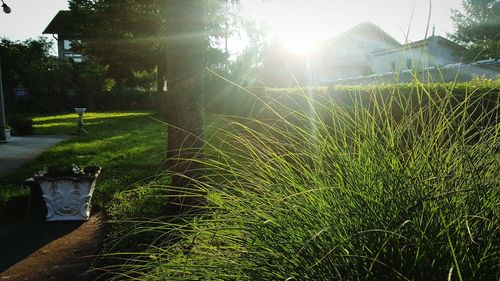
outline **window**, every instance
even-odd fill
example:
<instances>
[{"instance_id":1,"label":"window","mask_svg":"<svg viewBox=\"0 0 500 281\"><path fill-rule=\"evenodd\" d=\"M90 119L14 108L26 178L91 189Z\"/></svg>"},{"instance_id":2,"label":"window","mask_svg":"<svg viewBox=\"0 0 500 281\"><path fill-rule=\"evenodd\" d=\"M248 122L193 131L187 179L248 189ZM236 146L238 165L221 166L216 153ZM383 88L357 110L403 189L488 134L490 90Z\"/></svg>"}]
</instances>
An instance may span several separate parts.
<instances>
[{"instance_id":1,"label":"window","mask_svg":"<svg viewBox=\"0 0 500 281\"><path fill-rule=\"evenodd\" d=\"M73 59L74 62L82 62L83 60L83 58L81 54L71 53L68 53L64 54L65 59L66 58L70 58Z\"/></svg>"},{"instance_id":2,"label":"window","mask_svg":"<svg viewBox=\"0 0 500 281\"><path fill-rule=\"evenodd\" d=\"M63 42L63 46L64 50L69 50L71 49L73 44L76 43L81 43L81 40L64 40Z\"/></svg>"},{"instance_id":3,"label":"window","mask_svg":"<svg viewBox=\"0 0 500 281\"><path fill-rule=\"evenodd\" d=\"M413 61L410 57L409 59L406 59L406 65L407 69L413 69Z\"/></svg>"},{"instance_id":4,"label":"window","mask_svg":"<svg viewBox=\"0 0 500 281\"><path fill-rule=\"evenodd\" d=\"M64 40L63 42L63 46L64 50L70 50L71 48L71 41L69 40Z\"/></svg>"}]
</instances>

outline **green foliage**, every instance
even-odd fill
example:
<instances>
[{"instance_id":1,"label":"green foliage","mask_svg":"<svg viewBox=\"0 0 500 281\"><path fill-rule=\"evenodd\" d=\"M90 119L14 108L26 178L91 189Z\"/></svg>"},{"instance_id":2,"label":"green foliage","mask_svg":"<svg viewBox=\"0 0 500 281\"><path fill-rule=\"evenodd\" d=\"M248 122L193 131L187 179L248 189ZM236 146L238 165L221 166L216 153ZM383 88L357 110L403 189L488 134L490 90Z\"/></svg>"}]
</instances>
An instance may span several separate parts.
<instances>
[{"instance_id":1,"label":"green foliage","mask_svg":"<svg viewBox=\"0 0 500 281\"><path fill-rule=\"evenodd\" d=\"M417 81L413 83L399 84L382 84L349 86L338 85L327 87L291 88L252 88L249 90L220 79L212 79L211 83L207 83L206 100L206 109L208 113L244 117L256 116L266 109L268 104L273 104L284 105L295 110L300 109L304 109L309 106L309 102L305 97L314 97L318 99L335 99L339 101L343 100L350 103L349 96L353 94L368 95L374 92L389 96L395 92L407 95L413 95L420 91L425 91L434 94L443 92L453 94L458 98L463 95L472 91L477 94L482 94L487 93L492 96L500 94L500 79L493 80L478 77L469 82L463 83L433 83L423 84Z\"/></svg>"},{"instance_id":2,"label":"green foliage","mask_svg":"<svg viewBox=\"0 0 500 281\"><path fill-rule=\"evenodd\" d=\"M107 69L91 61L77 63L64 59L60 59L49 55L49 51L52 46L51 42L44 38L40 38L36 40L28 40L21 42L2 39L0 46L0 51L4 88L8 113L56 112L67 111L78 105L92 105L94 97L104 88L104 75ZM13 89L21 85L29 91L27 97L15 98Z\"/></svg>"},{"instance_id":3,"label":"green foliage","mask_svg":"<svg viewBox=\"0 0 500 281\"><path fill-rule=\"evenodd\" d=\"M19 114L15 114L13 115L9 115L7 122L10 126L13 131L14 136L15 135L29 135L33 133L33 120L30 118Z\"/></svg>"},{"instance_id":4,"label":"green foliage","mask_svg":"<svg viewBox=\"0 0 500 281\"><path fill-rule=\"evenodd\" d=\"M492 58L495 59L500 57L500 12L491 8L491 4L495 2L490 0L463 0L462 3L464 13L458 10L453 10L452 20L456 29L453 34L449 34L452 39L459 43L467 45L470 49L467 55L466 59L471 60L475 60Z\"/></svg>"},{"instance_id":5,"label":"green foliage","mask_svg":"<svg viewBox=\"0 0 500 281\"><path fill-rule=\"evenodd\" d=\"M21 112L25 111L42 110L41 101L45 100L49 101L46 105L65 103L65 90L71 87L72 82L71 73L72 66L69 62L50 57L48 53L52 46L51 42L43 38L36 40L27 40L23 42L14 42L6 39L2 39L0 45L0 54L2 66L2 71L4 91L8 111ZM13 89L18 86L22 86L28 89L30 98L26 99L14 99L13 94Z\"/></svg>"},{"instance_id":6,"label":"green foliage","mask_svg":"<svg viewBox=\"0 0 500 281\"><path fill-rule=\"evenodd\" d=\"M146 70L151 71L158 62L163 51L160 34L162 29L162 15L164 8L161 1L107 1L71 0L69 5L77 21L81 23L83 35L86 39L81 47L86 54L95 59L100 63L109 66L109 76L119 81L132 79L134 71Z\"/></svg>"},{"instance_id":7,"label":"green foliage","mask_svg":"<svg viewBox=\"0 0 500 281\"><path fill-rule=\"evenodd\" d=\"M65 59L60 59L49 55L49 50L53 44L45 39L41 38L37 40L29 40L22 42L13 42L6 39L2 40L0 46L0 55L2 59L2 70L7 113L7 117L20 113L53 112L63 112L72 111L75 106L84 107L101 110L120 110L149 109L153 107L153 99L155 72L139 71L134 73L133 78L127 87L117 88L115 80L107 78L108 67L103 66L91 60L78 63ZM18 86L26 87L28 93L26 97L16 98L13 89Z\"/></svg>"},{"instance_id":8,"label":"green foliage","mask_svg":"<svg viewBox=\"0 0 500 281\"><path fill-rule=\"evenodd\" d=\"M208 66L213 70L239 85L246 87L256 87L258 74L261 69L264 59L265 51L268 46L269 31L252 19L246 17L242 11L242 6L232 3L232 5L228 5L222 9L219 7L219 13L226 12L229 14L221 27L220 39L214 44L222 47L225 46L225 36L231 37L230 40L237 38L246 37L248 42L244 49L236 56L229 57L229 54L225 52L227 50L221 50L222 52L216 56L209 54ZM212 78L209 72L207 78L210 83ZM221 19L225 19L221 14ZM217 66L216 62L220 63ZM226 26L229 27L227 31Z\"/></svg>"},{"instance_id":9,"label":"green foliage","mask_svg":"<svg viewBox=\"0 0 500 281\"><path fill-rule=\"evenodd\" d=\"M96 108L96 98L105 88L105 75L107 72L107 68L91 60L87 60L80 63L72 63L73 69L72 73L73 75L73 89L74 93L73 100L74 107L81 107Z\"/></svg>"},{"instance_id":10,"label":"green foliage","mask_svg":"<svg viewBox=\"0 0 500 281\"><path fill-rule=\"evenodd\" d=\"M69 5L75 16L75 20L81 22L82 32L86 40L80 48L87 54L102 64L109 66L109 75L120 83L132 83L134 79L134 74L140 71L146 71L152 73L156 67L165 68L165 34L166 12L169 7L168 1L160 0L150 0L146 1L130 0L125 1L119 0L106 1L96 0L70 0ZM210 65L224 64L229 57L219 49L221 44L221 38L234 34L238 15L232 1L227 2L219 0L206 0L206 5L207 20L205 26L210 44L207 60Z\"/></svg>"},{"instance_id":11,"label":"green foliage","mask_svg":"<svg viewBox=\"0 0 500 281\"><path fill-rule=\"evenodd\" d=\"M145 93L150 93L155 91L156 90L155 85L156 87L155 81L156 83L156 70L152 71L154 72L141 71L137 71L133 73L133 79L132 83L136 85L137 89Z\"/></svg>"},{"instance_id":12,"label":"green foliage","mask_svg":"<svg viewBox=\"0 0 500 281\"><path fill-rule=\"evenodd\" d=\"M324 99L308 98L307 88L302 93L308 107L299 107L277 102L264 104L265 110L255 118L230 117L219 120L208 128L204 177L195 183L199 190L183 190L189 197L199 191L208 194L207 216L184 217L184 222L155 220L148 222L141 232L155 234L146 250L120 253L115 256L118 260L125 257L121 264L104 268L117 274L115 279L158 280L442 280L495 280L500 269L498 228L500 224L499 201L500 102L497 88L485 91L471 83L466 85L412 86L411 95L396 85L366 87L341 99L334 96ZM179 189L150 191L165 200L171 192L178 195ZM460 100L454 92L457 88L462 91Z\"/></svg>"}]
</instances>

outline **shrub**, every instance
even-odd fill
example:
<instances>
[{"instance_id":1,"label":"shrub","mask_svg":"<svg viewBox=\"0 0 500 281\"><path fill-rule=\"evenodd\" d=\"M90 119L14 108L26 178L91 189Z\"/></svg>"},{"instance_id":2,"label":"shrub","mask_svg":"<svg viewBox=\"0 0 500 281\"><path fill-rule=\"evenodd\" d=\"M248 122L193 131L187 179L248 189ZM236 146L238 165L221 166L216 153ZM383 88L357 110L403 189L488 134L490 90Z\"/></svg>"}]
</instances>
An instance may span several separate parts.
<instances>
[{"instance_id":1,"label":"shrub","mask_svg":"<svg viewBox=\"0 0 500 281\"><path fill-rule=\"evenodd\" d=\"M9 124L16 135L29 135L33 133L33 121L31 118L20 115L10 115L8 121Z\"/></svg>"},{"instance_id":2,"label":"shrub","mask_svg":"<svg viewBox=\"0 0 500 281\"><path fill-rule=\"evenodd\" d=\"M479 95L484 94L488 95L483 101L494 100L496 96L500 94L500 80L483 79L477 78L472 81L465 83L435 83L423 84L418 81L412 83L347 86L340 85L327 87L289 88L273 88L245 89L224 81L209 84L206 96L206 109L208 113L244 117L255 116L268 109L270 105L277 105L286 111L303 110L308 108L312 99L316 103L329 103L328 99L334 99L338 102L342 101L346 105L354 101L351 95L356 95L368 97L375 92L384 98L395 94L417 96L418 92L423 92L431 95L444 94L451 94L459 102L465 94ZM496 105L490 103L490 109Z\"/></svg>"}]
</instances>

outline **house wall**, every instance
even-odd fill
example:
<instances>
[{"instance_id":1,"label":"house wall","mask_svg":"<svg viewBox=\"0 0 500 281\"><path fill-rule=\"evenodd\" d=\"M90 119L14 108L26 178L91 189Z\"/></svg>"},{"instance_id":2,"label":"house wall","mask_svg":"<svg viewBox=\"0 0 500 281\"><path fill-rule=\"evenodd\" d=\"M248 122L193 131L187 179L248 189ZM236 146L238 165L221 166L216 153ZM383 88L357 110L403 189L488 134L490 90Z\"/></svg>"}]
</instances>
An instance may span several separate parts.
<instances>
[{"instance_id":1,"label":"house wall","mask_svg":"<svg viewBox=\"0 0 500 281\"><path fill-rule=\"evenodd\" d=\"M434 36L421 43L412 45L406 45L402 47L384 52L377 52L372 55L372 67L375 73L380 74L396 71L425 68L435 66L443 66L454 63L460 62L460 51L444 42L437 37Z\"/></svg>"},{"instance_id":2,"label":"house wall","mask_svg":"<svg viewBox=\"0 0 500 281\"><path fill-rule=\"evenodd\" d=\"M385 42L381 39L374 37L368 38L354 34L350 36L345 36L329 44L322 46L316 54L311 59L311 69L314 84L321 84L326 82L355 76L368 75L375 72L372 68L371 53L382 50L392 49L397 46Z\"/></svg>"},{"instance_id":3,"label":"house wall","mask_svg":"<svg viewBox=\"0 0 500 281\"><path fill-rule=\"evenodd\" d=\"M430 59L432 62L432 58L429 57L427 46L417 46L414 48L400 48L396 50L388 51L384 53L377 53L372 56L371 60L371 64L372 68L376 74L380 74L411 69L416 68L423 68L428 66Z\"/></svg>"},{"instance_id":4,"label":"house wall","mask_svg":"<svg viewBox=\"0 0 500 281\"><path fill-rule=\"evenodd\" d=\"M462 61L463 50L460 50L449 45L445 41L439 40L431 40L429 47L429 52L435 57L439 59L436 59L437 64L441 65L445 65L453 63L458 63Z\"/></svg>"}]
</instances>

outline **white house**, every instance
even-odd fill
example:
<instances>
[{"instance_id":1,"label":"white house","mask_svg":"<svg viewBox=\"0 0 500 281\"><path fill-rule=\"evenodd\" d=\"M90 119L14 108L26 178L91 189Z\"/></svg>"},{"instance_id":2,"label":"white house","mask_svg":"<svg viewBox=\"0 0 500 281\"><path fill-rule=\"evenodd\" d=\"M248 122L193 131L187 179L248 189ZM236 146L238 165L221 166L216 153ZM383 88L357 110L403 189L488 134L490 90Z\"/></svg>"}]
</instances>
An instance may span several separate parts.
<instances>
[{"instance_id":1,"label":"white house","mask_svg":"<svg viewBox=\"0 0 500 281\"><path fill-rule=\"evenodd\" d=\"M465 50L465 48L443 37L433 35L426 39L410 43L394 48L372 52L370 58L373 72L378 74L390 72L399 72L404 70L419 69L431 67L441 67L450 64L462 62L462 56Z\"/></svg>"},{"instance_id":2,"label":"white house","mask_svg":"<svg viewBox=\"0 0 500 281\"><path fill-rule=\"evenodd\" d=\"M420 69L443 66L461 62L461 58L465 48L443 37L433 35L426 39L406 44L400 43L373 23L367 22L358 25L335 38L323 44L311 57L310 69L312 73L313 84L322 84L342 79L379 74L400 72L405 70Z\"/></svg>"},{"instance_id":3,"label":"white house","mask_svg":"<svg viewBox=\"0 0 500 281\"><path fill-rule=\"evenodd\" d=\"M372 64L372 53L401 47L401 44L395 39L372 23L368 22L358 25L333 39L326 42L318 48L311 56L311 60L310 65L314 83L319 83L356 76L373 74L374 70Z\"/></svg>"}]
</instances>

